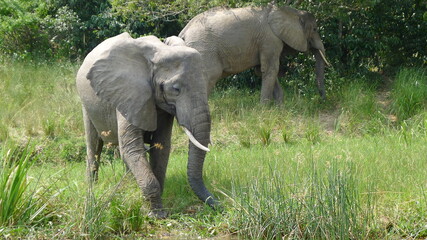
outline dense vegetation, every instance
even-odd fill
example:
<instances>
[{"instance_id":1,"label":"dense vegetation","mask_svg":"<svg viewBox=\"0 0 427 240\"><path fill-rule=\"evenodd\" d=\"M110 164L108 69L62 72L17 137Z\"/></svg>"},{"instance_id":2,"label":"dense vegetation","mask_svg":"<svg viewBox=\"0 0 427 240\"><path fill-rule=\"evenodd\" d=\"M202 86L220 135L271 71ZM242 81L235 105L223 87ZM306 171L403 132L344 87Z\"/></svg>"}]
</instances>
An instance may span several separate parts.
<instances>
[{"instance_id":1,"label":"dense vegetation","mask_svg":"<svg viewBox=\"0 0 427 240\"><path fill-rule=\"evenodd\" d=\"M61 58L81 59L102 40L127 30L135 36L153 34L159 37L177 35L186 23L197 14L211 7L220 6L239 7L249 5L265 5L271 1L263 0L244 1L226 0L205 1L195 0L157 1L145 0L136 1L124 0L75 0L71 1L57 0L34 0L30 1L16 0L1 0L0 5L0 53L12 56L19 59L46 58ZM394 71L397 66L410 66L426 64L427 58L427 51L425 47L427 40L427 9L426 2L421 0L370 0L288 1L291 6L310 11L316 15L325 44L328 56L336 69L343 73L359 72L361 69L375 71ZM278 5L285 5L284 1L276 1Z\"/></svg>"},{"instance_id":2,"label":"dense vegetation","mask_svg":"<svg viewBox=\"0 0 427 240\"><path fill-rule=\"evenodd\" d=\"M313 59L300 54L289 61L287 75L280 80L286 92L283 107L259 105L259 79L249 72L221 81L210 98L212 117L212 147L207 157L204 172L208 187L222 202L223 210L215 211L203 205L192 193L186 179L187 138L177 126L173 130L173 145L164 194L164 205L171 214L165 221L147 218L147 207L134 180L127 174L113 147L104 149L99 181L91 190L85 180L85 144L80 102L75 89L75 75L82 58L103 39L127 30L134 36L153 34L163 38L178 33L190 18L212 6L229 6L264 5L271 1L199 0L155 1L105 0L98 1L71 0L0 0L0 235L6 239L35 239L176 238L239 237L246 239L421 239L427 238L427 69L427 8L425 0L363 0L275 1L280 5L288 4L314 13L318 19L328 56L333 66L326 71L328 101L319 101L313 82Z\"/></svg>"}]
</instances>

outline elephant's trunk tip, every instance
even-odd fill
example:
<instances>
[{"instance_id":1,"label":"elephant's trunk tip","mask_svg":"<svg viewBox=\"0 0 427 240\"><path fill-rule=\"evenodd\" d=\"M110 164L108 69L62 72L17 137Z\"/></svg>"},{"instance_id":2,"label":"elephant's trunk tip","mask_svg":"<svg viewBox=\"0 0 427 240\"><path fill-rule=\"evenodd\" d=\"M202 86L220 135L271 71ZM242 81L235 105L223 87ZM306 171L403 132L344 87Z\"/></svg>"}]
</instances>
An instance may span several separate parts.
<instances>
[{"instance_id":1,"label":"elephant's trunk tip","mask_svg":"<svg viewBox=\"0 0 427 240\"><path fill-rule=\"evenodd\" d=\"M187 128L183 127L183 129L186 134L189 138L192 143L198 148L204 151L209 152L210 150L210 149L204 146L198 141L196 139L193 135Z\"/></svg>"}]
</instances>

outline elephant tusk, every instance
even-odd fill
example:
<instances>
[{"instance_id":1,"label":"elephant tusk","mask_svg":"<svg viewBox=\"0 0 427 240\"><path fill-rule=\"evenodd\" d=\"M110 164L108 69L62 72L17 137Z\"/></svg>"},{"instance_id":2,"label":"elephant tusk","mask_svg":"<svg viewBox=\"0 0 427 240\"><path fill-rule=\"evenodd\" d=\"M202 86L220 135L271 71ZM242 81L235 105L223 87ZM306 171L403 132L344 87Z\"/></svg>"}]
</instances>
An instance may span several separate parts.
<instances>
[{"instance_id":1,"label":"elephant tusk","mask_svg":"<svg viewBox=\"0 0 427 240\"><path fill-rule=\"evenodd\" d=\"M322 58L325 62L328 67L332 66L331 65L326 59L325 55L324 55L323 51L319 50L320 54Z\"/></svg>"},{"instance_id":2,"label":"elephant tusk","mask_svg":"<svg viewBox=\"0 0 427 240\"><path fill-rule=\"evenodd\" d=\"M183 129L186 134L189 138L192 143L197 147L202 150L208 152L210 151L210 149L204 146L196 140L192 133L186 128L184 126Z\"/></svg>"}]
</instances>

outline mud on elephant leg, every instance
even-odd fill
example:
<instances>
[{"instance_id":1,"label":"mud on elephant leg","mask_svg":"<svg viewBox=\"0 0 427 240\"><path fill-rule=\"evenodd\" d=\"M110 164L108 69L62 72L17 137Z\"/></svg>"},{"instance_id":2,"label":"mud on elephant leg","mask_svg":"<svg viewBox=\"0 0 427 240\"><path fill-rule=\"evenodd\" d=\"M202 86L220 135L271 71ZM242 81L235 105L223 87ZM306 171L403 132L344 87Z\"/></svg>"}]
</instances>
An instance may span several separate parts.
<instances>
[{"instance_id":1,"label":"mud on elephant leg","mask_svg":"<svg viewBox=\"0 0 427 240\"><path fill-rule=\"evenodd\" d=\"M163 209L161 197L161 186L154 174L149 163L146 158L146 151L144 145L144 131L128 123L124 117L117 111L118 123L119 145L122 159L130 169L136 180L138 185L142 191L143 197L151 203L151 209L149 216L157 218L164 218L168 215Z\"/></svg>"},{"instance_id":2,"label":"mud on elephant leg","mask_svg":"<svg viewBox=\"0 0 427 240\"><path fill-rule=\"evenodd\" d=\"M98 172L101 153L102 152L103 142L101 138L99 137L97 132L95 128L90 120L87 116L86 112L83 108L83 115L86 134L85 132L86 139L87 155L86 163L87 161L87 176L90 182L98 181Z\"/></svg>"}]
</instances>

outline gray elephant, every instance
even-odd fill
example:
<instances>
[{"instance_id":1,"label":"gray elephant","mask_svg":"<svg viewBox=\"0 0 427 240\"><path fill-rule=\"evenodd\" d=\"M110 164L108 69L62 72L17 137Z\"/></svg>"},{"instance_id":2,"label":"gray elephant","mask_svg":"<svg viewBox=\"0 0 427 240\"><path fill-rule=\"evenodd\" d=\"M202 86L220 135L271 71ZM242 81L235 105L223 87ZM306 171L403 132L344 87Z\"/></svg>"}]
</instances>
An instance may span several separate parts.
<instances>
[{"instance_id":1,"label":"gray elephant","mask_svg":"<svg viewBox=\"0 0 427 240\"><path fill-rule=\"evenodd\" d=\"M180 33L179 37L183 39L187 46L194 48L201 53L207 75L208 87L208 93L212 90L217 81L223 77L241 72L252 67L259 67L262 75L261 102L267 102L274 99L278 104L283 103L283 91L278 81L280 58L292 51L307 52L311 50L314 54L316 61L316 80L321 97L325 99L324 74L325 64L329 64L325 57L325 49L319 34L314 16L307 12L298 10L288 7L280 7L270 4L266 7L251 7L231 9L227 8L214 8L198 15L191 20Z\"/></svg>"},{"instance_id":2,"label":"gray elephant","mask_svg":"<svg viewBox=\"0 0 427 240\"><path fill-rule=\"evenodd\" d=\"M169 36L171 37L167 37L164 41L164 43L170 46L186 46L184 40L182 38L175 36Z\"/></svg>"},{"instance_id":3,"label":"gray elephant","mask_svg":"<svg viewBox=\"0 0 427 240\"><path fill-rule=\"evenodd\" d=\"M188 166L188 177L190 185L199 198L213 207L217 202L206 188L202 178L202 170L210 136L210 116L207 97L206 82L201 71L201 55L195 50L185 46L174 47L166 45L154 36L133 39L127 32L104 41L88 54L78 72L76 80L78 92L82 101L87 150L87 171L90 181L96 180L103 143L115 144L119 146L121 157L134 176L144 196L151 204L150 215L159 218L165 217L166 213L163 209L161 198L171 146L171 135L174 116L190 138ZM150 144L149 150L145 149L145 144ZM146 154L147 150L150 158L147 162Z\"/></svg>"}]
</instances>

